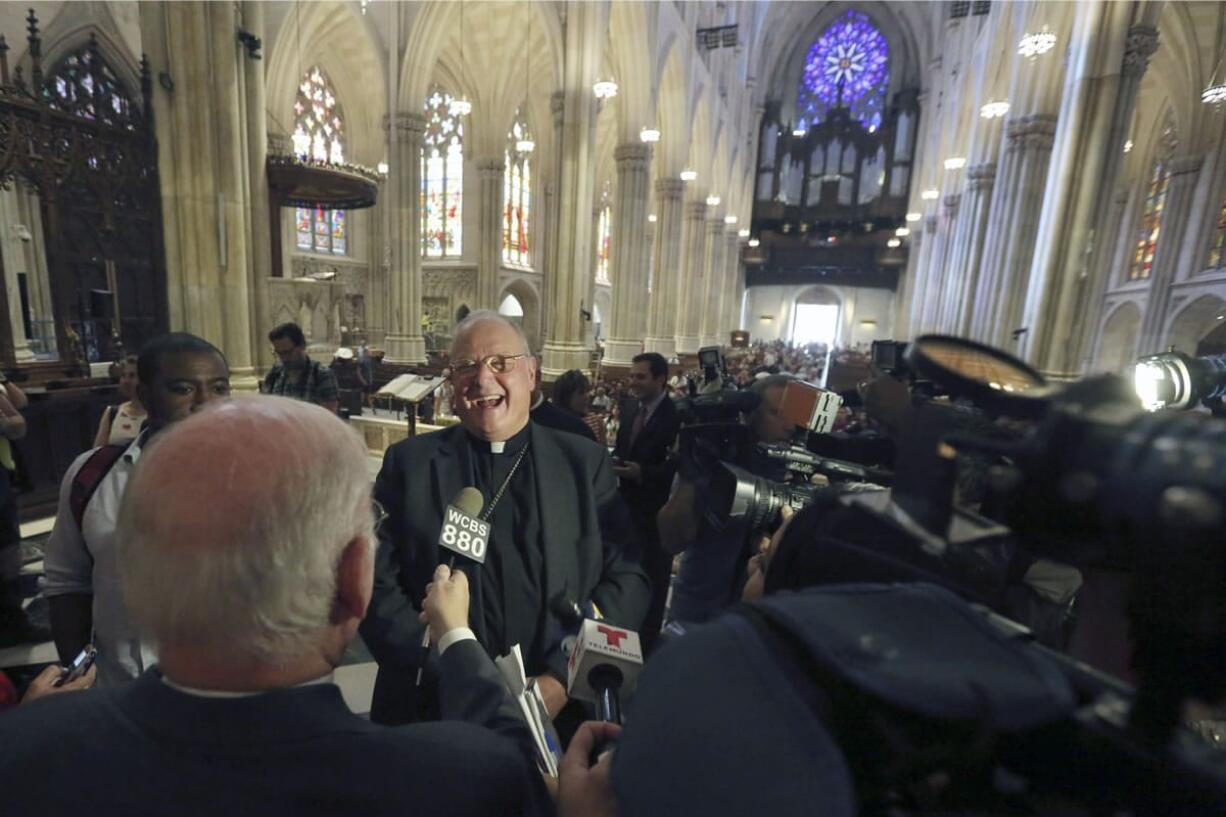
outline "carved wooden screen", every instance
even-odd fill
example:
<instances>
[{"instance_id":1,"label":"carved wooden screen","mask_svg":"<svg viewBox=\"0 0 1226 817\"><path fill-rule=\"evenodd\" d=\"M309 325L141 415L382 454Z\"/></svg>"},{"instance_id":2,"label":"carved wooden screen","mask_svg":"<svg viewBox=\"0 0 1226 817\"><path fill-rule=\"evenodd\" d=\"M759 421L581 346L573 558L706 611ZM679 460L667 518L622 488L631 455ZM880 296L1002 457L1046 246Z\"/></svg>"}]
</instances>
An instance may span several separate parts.
<instances>
[{"instance_id":1,"label":"carved wooden screen","mask_svg":"<svg viewBox=\"0 0 1226 817\"><path fill-rule=\"evenodd\" d=\"M19 180L35 189L40 201L60 363L81 372L89 362L110 360L137 349L146 340L167 330L167 298L156 146L150 104L151 86L147 62L143 62L139 103L101 55L95 39L61 59L49 73L43 71L36 17L29 15L31 74L28 82L19 66L10 77L5 46L0 37L0 180L7 184ZM0 311L0 351L7 366L15 363L8 306Z\"/></svg>"}]
</instances>

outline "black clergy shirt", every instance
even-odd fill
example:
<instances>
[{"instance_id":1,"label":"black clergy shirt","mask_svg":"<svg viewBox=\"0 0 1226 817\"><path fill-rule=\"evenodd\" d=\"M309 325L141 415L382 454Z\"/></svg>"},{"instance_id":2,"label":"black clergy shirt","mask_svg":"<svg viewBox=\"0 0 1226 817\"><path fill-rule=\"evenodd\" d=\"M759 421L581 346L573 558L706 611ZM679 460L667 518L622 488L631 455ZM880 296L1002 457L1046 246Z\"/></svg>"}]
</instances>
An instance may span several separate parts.
<instances>
[{"instance_id":1,"label":"black clergy shirt","mask_svg":"<svg viewBox=\"0 0 1226 817\"><path fill-rule=\"evenodd\" d=\"M483 516L491 522L492 529L484 565L479 568L480 617L474 616L478 638L491 656L505 655L514 644L519 644L528 673L537 673L545 669L542 646L546 605L544 597L544 558L536 482L533 472L531 451L525 453L501 498L489 515L490 504L508 476L518 456L531 441L532 422L506 442L501 453L493 453L489 442L466 435L471 454L472 482L484 495Z\"/></svg>"}]
</instances>

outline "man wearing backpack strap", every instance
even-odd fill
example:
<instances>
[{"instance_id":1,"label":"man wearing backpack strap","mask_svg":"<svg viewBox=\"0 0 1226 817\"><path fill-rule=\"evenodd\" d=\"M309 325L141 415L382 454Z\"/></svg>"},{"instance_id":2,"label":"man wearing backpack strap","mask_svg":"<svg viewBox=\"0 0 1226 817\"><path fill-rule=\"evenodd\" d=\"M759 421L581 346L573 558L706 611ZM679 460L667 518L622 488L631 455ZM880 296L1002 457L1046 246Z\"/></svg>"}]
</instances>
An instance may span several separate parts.
<instances>
[{"instance_id":1,"label":"man wearing backpack strap","mask_svg":"<svg viewBox=\"0 0 1226 817\"><path fill-rule=\"evenodd\" d=\"M164 427L186 417L213 400L228 397L230 390L228 365L221 351L203 339L186 333L171 333L151 340L142 348L138 360L138 393L149 415L141 434L127 446L104 446L84 453L71 465L62 482L55 523L45 550L45 592L50 604L52 632L61 661L67 664L91 640L98 651L98 685L114 685L135 678L155 660L130 622L122 600L114 535L119 506L130 475L144 446Z\"/></svg>"},{"instance_id":2,"label":"man wearing backpack strap","mask_svg":"<svg viewBox=\"0 0 1226 817\"><path fill-rule=\"evenodd\" d=\"M279 325L271 330L268 337L280 362L273 367L265 377L261 387L261 393L288 397L320 405L335 414L338 410L339 394L336 376L330 368L308 358L305 335L297 324L290 322Z\"/></svg>"}]
</instances>

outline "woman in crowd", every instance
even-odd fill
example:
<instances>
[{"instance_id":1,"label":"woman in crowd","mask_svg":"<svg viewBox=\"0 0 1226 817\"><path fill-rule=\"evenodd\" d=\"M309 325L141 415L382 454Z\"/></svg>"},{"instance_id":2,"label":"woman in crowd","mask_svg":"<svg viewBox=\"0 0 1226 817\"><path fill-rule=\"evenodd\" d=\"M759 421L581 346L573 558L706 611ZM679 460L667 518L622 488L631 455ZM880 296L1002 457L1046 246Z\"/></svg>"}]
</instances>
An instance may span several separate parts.
<instances>
[{"instance_id":1,"label":"woman in crowd","mask_svg":"<svg viewBox=\"0 0 1226 817\"><path fill-rule=\"evenodd\" d=\"M93 444L95 448L109 444L122 444L130 441L138 435L142 424L146 418L146 410L140 401L136 388L138 381L136 355L130 355L125 358L120 367L118 390L125 401L117 406L108 406L104 411Z\"/></svg>"}]
</instances>

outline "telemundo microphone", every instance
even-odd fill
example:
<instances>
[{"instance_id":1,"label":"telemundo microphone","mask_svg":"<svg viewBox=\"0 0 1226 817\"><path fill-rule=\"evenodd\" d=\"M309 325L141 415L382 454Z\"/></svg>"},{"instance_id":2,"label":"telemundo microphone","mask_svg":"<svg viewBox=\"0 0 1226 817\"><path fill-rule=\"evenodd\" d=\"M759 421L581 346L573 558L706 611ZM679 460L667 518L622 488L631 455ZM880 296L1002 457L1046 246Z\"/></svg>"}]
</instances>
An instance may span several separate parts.
<instances>
[{"instance_id":1,"label":"telemundo microphone","mask_svg":"<svg viewBox=\"0 0 1226 817\"><path fill-rule=\"evenodd\" d=\"M448 567L454 569L457 557L462 556L478 564L484 564L491 527L490 522L478 518L484 506L484 497L476 487L469 486L462 489L445 509L437 546L452 551ZM429 648L430 631L428 623L421 638L422 658L417 673L415 685L419 687L423 676L426 654Z\"/></svg>"},{"instance_id":2,"label":"telemundo microphone","mask_svg":"<svg viewBox=\"0 0 1226 817\"><path fill-rule=\"evenodd\" d=\"M641 644L638 633L595 620L585 619L579 631L577 639L568 661L568 694L572 699L594 703L598 720L621 724L621 693L633 690L643 663Z\"/></svg>"}]
</instances>

